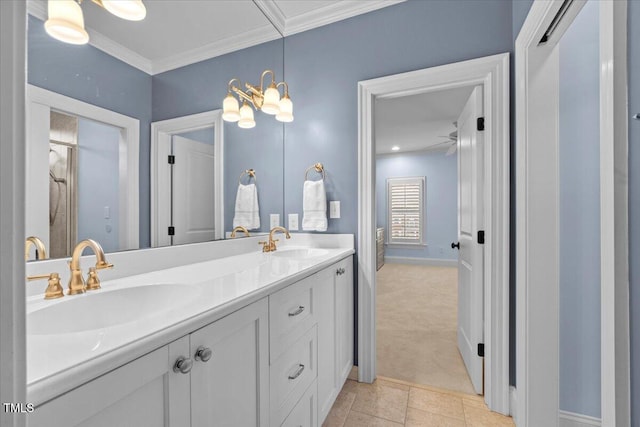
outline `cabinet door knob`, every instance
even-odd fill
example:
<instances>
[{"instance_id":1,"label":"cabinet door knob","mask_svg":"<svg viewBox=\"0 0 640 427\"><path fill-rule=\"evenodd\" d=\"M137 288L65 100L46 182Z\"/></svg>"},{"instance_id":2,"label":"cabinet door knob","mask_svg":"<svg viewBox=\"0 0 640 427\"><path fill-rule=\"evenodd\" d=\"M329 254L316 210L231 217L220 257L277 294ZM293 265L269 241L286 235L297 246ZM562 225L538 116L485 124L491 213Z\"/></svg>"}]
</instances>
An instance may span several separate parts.
<instances>
[{"instance_id":1,"label":"cabinet door knob","mask_svg":"<svg viewBox=\"0 0 640 427\"><path fill-rule=\"evenodd\" d=\"M287 376L289 380L293 380L297 378L301 375L304 370L305 366L303 364L299 364L299 365L295 373L291 375Z\"/></svg>"},{"instance_id":2,"label":"cabinet door knob","mask_svg":"<svg viewBox=\"0 0 640 427\"><path fill-rule=\"evenodd\" d=\"M345 273L345 269L343 268L339 268L336 272L337 275L341 275Z\"/></svg>"},{"instance_id":3,"label":"cabinet door knob","mask_svg":"<svg viewBox=\"0 0 640 427\"><path fill-rule=\"evenodd\" d=\"M193 365L193 361L189 358L181 357L179 357L176 361L173 367L173 371L177 373L179 372L183 374L188 374L191 370Z\"/></svg>"},{"instance_id":4,"label":"cabinet door knob","mask_svg":"<svg viewBox=\"0 0 640 427\"><path fill-rule=\"evenodd\" d=\"M201 361L206 362L211 359L212 355L212 350L209 348L202 346L201 346L197 348L197 349L194 357L196 361L200 360Z\"/></svg>"},{"instance_id":5,"label":"cabinet door knob","mask_svg":"<svg viewBox=\"0 0 640 427\"><path fill-rule=\"evenodd\" d=\"M305 307L303 306L299 306L298 309L293 312L289 312L288 315L289 317L293 317L298 315L302 313L304 311Z\"/></svg>"}]
</instances>

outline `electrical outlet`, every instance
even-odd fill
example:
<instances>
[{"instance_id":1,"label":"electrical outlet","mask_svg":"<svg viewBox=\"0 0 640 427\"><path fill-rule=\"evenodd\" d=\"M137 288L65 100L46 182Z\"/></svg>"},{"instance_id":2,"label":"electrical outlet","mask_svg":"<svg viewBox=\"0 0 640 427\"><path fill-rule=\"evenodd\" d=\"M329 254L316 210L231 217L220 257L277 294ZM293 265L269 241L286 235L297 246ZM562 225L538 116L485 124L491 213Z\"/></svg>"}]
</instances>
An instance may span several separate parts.
<instances>
[{"instance_id":1,"label":"electrical outlet","mask_svg":"<svg viewBox=\"0 0 640 427\"><path fill-rule=\"evenodd\" d=\"M280 225L280 215L278 214L270 214L270 228L272 228Z\"/></svg>"},{"instance_id":2,"label":"electrical outlet","mask_svg":"<svg viewBox=\"0 0 640 427\"><path fill-rule=\"evenodd\" d=\"M299 221L299 217L297 213L293 214L289 214L288 217L288 230L291 231L295 231L299 230L299 226L298 221Z\"/></svg>"}]
</instances>

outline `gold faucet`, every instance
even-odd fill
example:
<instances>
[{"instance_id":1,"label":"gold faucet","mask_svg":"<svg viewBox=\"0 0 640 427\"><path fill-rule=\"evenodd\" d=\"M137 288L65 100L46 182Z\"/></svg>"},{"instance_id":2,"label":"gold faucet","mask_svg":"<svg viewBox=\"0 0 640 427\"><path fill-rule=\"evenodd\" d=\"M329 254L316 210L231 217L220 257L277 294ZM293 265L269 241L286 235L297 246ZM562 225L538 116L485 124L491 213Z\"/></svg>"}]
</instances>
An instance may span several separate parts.
<instances>
[{"instance_id":1,"label":"gold faucet","mask_svg":"<svg viewBox=\"0 0 640 427\"><path fill-rule=\"evenodd\" d=\"M242 231L245 235L246 237L250 237L250 234L248 230L243 226L236 226L232 231L230 235L230 238L235 238L236 236L236 232L238 231Z\"/></svg>"},{"instance_id":2,"label":"gold faucet","mask_svg":"<svg viewBox=\"0 0 640 427\"><path fill-rule=\"evenodd\" d=\"M276 243L274 243L280 240L276 239L272 239L275 232L279 231L285 233L286 239L290 239L290 235L288 230L281 226L277 226L272 228L269 234L269 238L268 242L262 241L258 243L263 245L263 252L272 252L277 250Z\"/></svg>"},{"instance_id":3,"label":"gold faucet","mask_svg":"<svg viewBox=\"0 0 640 427\"><path fill-rule=\"evenodd\" d=\"M28 261L29 258L30 248L33 244L36 248L35 257L36 260L42 260L47 258L45 245L42 240L35 236L31 236L26 238L25 247L25 261Z\"/></svg>"},{"instance_id":4,"label":"gold faucet","mask_svg":"<svg viewBox=\"0 0 640 427\"><path fill-rule=\"evenodd\" d=\"M28 276L27 279L29 281L45 279L48 279L48 286L45 292L45 299L54 299L59 298L64 296L63 288L60 283L59 273L53 273L49 274L32 276Z\"/></svg>"},{"instance_id":5,"label":"gold faucet","mask_svg":"<svg viewBox=\"0 0 640 427\"><path fill-rule=\"evenodd\" d=\"M71 272L68 288L68 295L82 294L87 290L100 289L100 281L97 275L97 270L110 268L114 265L106 262L104 252L100 244L91 239L87 239L78 243L75 247L69 264ZM90 247L95 253L97 261L94 267L90 268L86 285L84 279L80 265L80 258L84 249Z\"/></svg>"}]
</instances>

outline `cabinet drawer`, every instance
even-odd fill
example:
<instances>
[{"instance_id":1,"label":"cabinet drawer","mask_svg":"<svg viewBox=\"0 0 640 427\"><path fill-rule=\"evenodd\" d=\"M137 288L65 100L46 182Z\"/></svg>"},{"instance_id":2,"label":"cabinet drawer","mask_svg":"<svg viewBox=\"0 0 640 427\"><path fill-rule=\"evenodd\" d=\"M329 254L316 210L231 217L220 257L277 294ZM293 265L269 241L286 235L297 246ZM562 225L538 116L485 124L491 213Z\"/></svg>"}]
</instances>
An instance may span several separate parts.
<instances>
[{"instance_id":1,"label":"cabinet drawer","mask_svg":"<svg viewBox=\"0 0 640 427\"><path fill-rule=\"evenodd\" d=\"M318 425L317 412L317 383L315 380L281 425L281 427L315 427Z\"/></svg>"},{"instance_id":2,"label":"cabinet drawer","mask_svg":"<svg viewBox=\"0 0 640 427\"><path fill-rule=\"evenodd\" d=\"M324 274L320 272L277 292L269 297L270 361L274 361L297 340L306 331L317 322L317 285Z\"/></svg>"},{"instance_id":3,"label":"cabinet drawer","mask_svg":"<svg viewBox=\"0 0 640 427\"><path fill-rule=\"evenodd\" d=\"M271 425L278 426L291 411L311 383L316 379L317 373L317 327L315 325L273 363L270 370Z\"/></svg>"}]
</instances>

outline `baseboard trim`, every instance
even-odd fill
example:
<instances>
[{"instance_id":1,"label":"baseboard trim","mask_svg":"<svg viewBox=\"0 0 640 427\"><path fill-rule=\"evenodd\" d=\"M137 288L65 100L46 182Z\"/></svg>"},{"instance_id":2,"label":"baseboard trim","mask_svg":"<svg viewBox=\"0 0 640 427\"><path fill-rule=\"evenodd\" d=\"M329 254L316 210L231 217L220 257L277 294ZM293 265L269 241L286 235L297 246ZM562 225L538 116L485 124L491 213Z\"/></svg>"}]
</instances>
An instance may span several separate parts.
<instances>
[{"instance_id":1,"label":"baseboard trim","mask_svg":"<svg viewBox=\"0 0 640 427\"><path fill-rule=\"evenodd\" d=\"M400 257L392 256L385 256L385 263L394 264L401 264L418 265L431 266L454 267L458 267L458 260L437 259L429 258Z\"/></svg>"},{"instance_id":2,"label":"baseboard trim","mask_svg":"<svg viewBox=\"0 0 640 427\"><path fill-rule=\"evenodd\" d=\"M515 387L510 385L509 389L510 397L510 414L514 420L514 422L517 426L517 421L516 417L517 413L517 392Z\"/></svg>"},{"instance_id":3,"label":"baseboard trim","mask_svg":"<svg viewBox=\"0 0 640 427\"><path fill-rule=\"evenodd\" d=\"M559 427L586 427L601 426L601 419L593 417L561 410L559 413Z\"/></svg>"}]
</instances>

